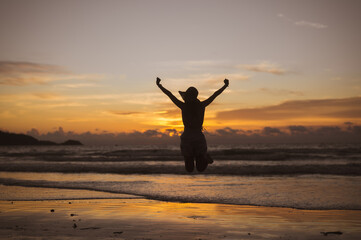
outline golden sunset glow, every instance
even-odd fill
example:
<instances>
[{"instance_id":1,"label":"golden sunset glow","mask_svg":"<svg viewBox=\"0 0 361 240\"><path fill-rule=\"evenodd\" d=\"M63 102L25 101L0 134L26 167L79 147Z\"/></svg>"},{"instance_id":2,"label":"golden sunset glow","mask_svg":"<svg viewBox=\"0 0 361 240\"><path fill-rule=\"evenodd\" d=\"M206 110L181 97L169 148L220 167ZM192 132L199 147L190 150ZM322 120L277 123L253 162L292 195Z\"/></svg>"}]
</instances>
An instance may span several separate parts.
<instances>
[{"instance_id":1,"label":"golden sunset glow","mask_svg":"<svg viewBox=\"0 0 361 240\"><path fill-rule=\"evenodd\" d=\"M206 99L223 84L223 78L229 78L230 87L207 108L204 127L209 132L225 128L248 130L261 130L266 127L286 128L290 126L335 126L345 129L350 122L354 126L361 124L361 84L359 44L361 33L358 24L360 15L345 4L339 3L337 15L323 5L315 4L313 14L302 3L286 4L234 2L222 5L210 3L206 11L203 5L196 4L189 6L168 2L153 10L151 2L143 2L141 6L129 1L120 1L110 5L94 2L88 5L81 1L70 3L42 1L39 5L24 1L21 6L11 2L3 3L1 8L0 71L0 130L22 133L35 130L40 134L51 133L61 128L66 132L81 134L89 132L94 134L144 132L148 130L155 130L173 135L169 129L183 130L181 113L155 85L155 77L160 77L164 86L180 99L178 92L194 85L198 90L200 100ZM66 7L74 10L65 16L57 10ZM87 11L81 11L85 4Z\"/></svg>"}]
</instances>

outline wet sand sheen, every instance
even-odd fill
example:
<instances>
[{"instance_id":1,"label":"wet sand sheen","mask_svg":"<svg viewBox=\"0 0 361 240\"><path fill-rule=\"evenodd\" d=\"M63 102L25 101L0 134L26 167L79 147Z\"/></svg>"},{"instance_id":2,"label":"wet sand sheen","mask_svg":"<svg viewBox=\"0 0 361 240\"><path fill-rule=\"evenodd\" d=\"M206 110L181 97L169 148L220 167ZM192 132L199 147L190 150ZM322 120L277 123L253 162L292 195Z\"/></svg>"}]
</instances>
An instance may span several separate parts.
<instances>
[{"instance_id":1,"label":"wet sand sheen","mask_svg":"<svg viewBox=\"0 0 361 240\"><path fill-rule=\"evenodd\" d=\"M321 232L339 232L343 234L328 234L329 239L358 239L361 233L361 212L352 210L300 210L285 208L246 206L238 206L223 204L174 203L142 199L106 199L92 200L65 200L43 201L0 201L0 237L8 239L16 239L20 237L62 239L72 238L81 239L218 239L319 239L324 237Z\"/></svg>"}]
</instances>

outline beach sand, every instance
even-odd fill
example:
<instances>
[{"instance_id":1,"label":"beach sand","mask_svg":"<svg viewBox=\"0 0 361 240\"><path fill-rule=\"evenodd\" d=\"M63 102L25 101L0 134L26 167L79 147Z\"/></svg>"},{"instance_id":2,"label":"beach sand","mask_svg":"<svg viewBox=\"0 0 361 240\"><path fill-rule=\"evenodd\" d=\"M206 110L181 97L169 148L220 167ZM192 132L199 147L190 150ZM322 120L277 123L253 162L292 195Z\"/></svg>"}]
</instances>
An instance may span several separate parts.
<instances>
[{"instance_id":1,"label":"beach sand","mask_svg":"<svg viewBox=\"0 0 361 240\"><path fill-rule=\"evenodd\" d=\"M286 208L229 205L225 204L179 203L157 201L140 198L134 199L108 199L74 200L20 201L0 201L0 239L7 239L183 239L273 239L361 239L361 211L343 210L302 210ZM325 235L320 232L337 232Z\"/></svg>"}]
</instances>

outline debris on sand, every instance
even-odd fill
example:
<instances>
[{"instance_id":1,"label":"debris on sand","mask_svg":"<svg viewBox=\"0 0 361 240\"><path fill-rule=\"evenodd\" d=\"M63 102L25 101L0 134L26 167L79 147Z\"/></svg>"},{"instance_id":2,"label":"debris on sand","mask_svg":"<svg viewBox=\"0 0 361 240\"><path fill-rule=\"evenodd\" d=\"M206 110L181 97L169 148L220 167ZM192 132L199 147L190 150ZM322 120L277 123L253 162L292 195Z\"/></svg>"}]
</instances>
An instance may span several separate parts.
<instances>
[{"instance_id":1,"label":"debris on sand","mask_svg":"<svg viewBox=\"0 0 361 240\"><path fill-rule=\"evenodd\" d=\"M85 228L80 228L80 230L93 230L100 229L100 227L89 227Z\"/></svg>"},{"instance_id":2,"label":"debris on sand","mask_svg":"<svg viewBox=\"0 0 361 240\"><path fill-rule=\"evenodd\" d=\"M344 234L340 231L337 231L333 232L319 232L325 236L326 236L330 234L340 235Z\"/></svg>"}]
</instances>

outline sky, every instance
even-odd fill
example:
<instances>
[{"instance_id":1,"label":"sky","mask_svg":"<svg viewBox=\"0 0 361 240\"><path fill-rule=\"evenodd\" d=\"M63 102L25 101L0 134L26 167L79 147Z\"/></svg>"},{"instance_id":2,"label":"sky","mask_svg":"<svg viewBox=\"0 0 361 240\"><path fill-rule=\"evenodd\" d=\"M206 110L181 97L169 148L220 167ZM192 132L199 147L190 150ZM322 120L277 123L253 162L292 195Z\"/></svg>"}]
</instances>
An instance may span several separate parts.
<instances>
[{"instance_id":1,"label":"sky","mask_svg":"<svg viewBox=\"0 0 361 240\"><path fill-rule=\"evenodd\" d=\"M180 98L178 91L194 86L199 90L199 100L204 100L222 86L225 78L230 79L230 85L206 110L204 126L210 133L231 132L267 133L268 129L276 129L286 133L292 133L292 126L313 130L334 127L347 131L357 129L361 123L361 27L361 1L321 0L316 1L272 0L207 1L203 0L184 1L160 0L103 1L81 0L0 0L0 129L20 133L32 132L40 136L52 133L128 134L154 131L158 134L171 134L182 130L181 113L155 85L155 78L160 76L163 85Z\"/></svg>"}]
</instances>

